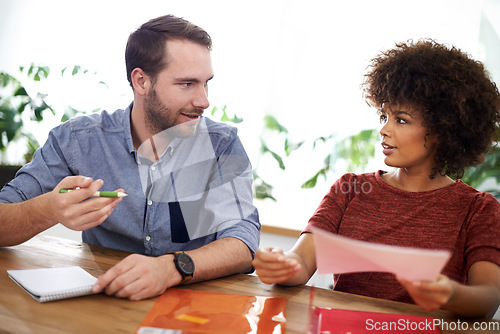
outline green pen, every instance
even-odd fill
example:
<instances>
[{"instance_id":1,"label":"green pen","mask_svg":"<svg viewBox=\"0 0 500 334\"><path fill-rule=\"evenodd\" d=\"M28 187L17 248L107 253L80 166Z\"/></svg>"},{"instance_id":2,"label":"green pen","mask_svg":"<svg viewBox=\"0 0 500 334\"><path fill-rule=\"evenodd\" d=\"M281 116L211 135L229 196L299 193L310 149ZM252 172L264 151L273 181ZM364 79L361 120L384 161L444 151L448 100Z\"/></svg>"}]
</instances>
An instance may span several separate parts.
<instances>
[{"instance_id":1,"label":"green pen","mask_svg":"<svg viewBox=\"0 0 500 334\"><path fill-rule=\"evenodd\" d=\"M123 192L105 191L97 191L91 196L96 197L124 197L128 196L127 194ZM60 189L59 193L65 193L75 190L73 189Z\"/></svg>"}]
</instances>

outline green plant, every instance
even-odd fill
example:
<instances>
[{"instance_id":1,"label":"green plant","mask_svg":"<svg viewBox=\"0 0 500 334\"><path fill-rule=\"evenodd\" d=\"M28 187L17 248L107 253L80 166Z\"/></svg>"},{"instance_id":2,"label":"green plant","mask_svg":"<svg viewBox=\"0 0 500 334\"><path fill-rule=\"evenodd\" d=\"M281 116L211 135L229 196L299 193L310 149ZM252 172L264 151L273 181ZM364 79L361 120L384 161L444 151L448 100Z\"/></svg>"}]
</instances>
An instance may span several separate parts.
<instances>
[{"instance_id":1,"label":"green plant","mask_svg":"<svg viewBox=\"0 0 500 334\"><path fill-rule=\"evenodd\" d=\"M375 155L375 146L379 141L379 132L375 129L366 129L368 130L363 130L356 134L347 137L334 144L331 152L324 159L324 164L322 168L318 170L315 174L302 185L302 188L314 188L318 181L319 176L323 176L326 180L327 174L332 168L334 163L338 160L343 160L347 163L346 170L352 172L363 171L369 162ZM313 150L319 141L326 143L336 138L332 135L325 137L320 137L315 140L313 146Z\"/></svg>"},{"instance_id":2,"label":"green plant","mask_svg":"<svg viewBox=\"0 0 500 334\"><path fill-rule=\"evenodd\" d=\"M24 151L24 161L18 161L17 164L23 164L30 161L35 151L40 145L32 131L28 129L27 123L31 122L42 123L47 115L57 116L59 121L63 122L80 112L70 106L66 106L62 113L57 113L53 107L48 103L48 94L37 90L44 85L38 85L52 77L57 76L61 78L68 74L71 76L75 76L79 74L87 74L88 70L84 69L79 66L74 66L63 68L58 74L53 74L51 70L48 66L40 66L32 64L28 67L19 67L19 73L15 76L5 72L0 72L0 164L6 164L6 153L9 148L24 141L24 147L20 148Z\"/></svg>"},{"instance_id":3,"label":"green plant","mask_svg":"<svg viewBox=\"0 0 500 334\"><path fill-rule=\"evenodd\" d=\"M229 117L226 110L227 110L227 106L225 105L221 107L214 106L211 111L211 115L214 116L217 114L220 114L219 119L224 122L231 122L237 124L243 122L243 119L238 117L236 114L233 114L232 117Z\"/></svg>"},{"instance_id":4,"label":"green plant","mask_svg":"<svg viewBox=\"0 0 500 334\"><path fill-rule=\"evenodd\" d=\"M289 135L287 128L282 125L276 118L269 114L266 114L263 119L264 123L263 130L260 137L260 155L259 159L269 154L277 164L278 167L282 170L286 170L285 159L290 156L292 152L300 148L305 141L296 142L292 141ZM262 199L269 198L275 201L277 200L273 195L273 191L274 187L266 181L261 176L258 171L258 166L253 170L253 174L255 183L255 197L258 199ZM270 147L268 140L265 139L266 135L275 136L276 149Z\"/></svg>"},{"instance_id":5,"label":"green plant","mask_svg":"<svg viewBox=\"0 0 500 334\"><path fill-rule=\"evenodd\" d=\"M273 186L268 183L258 174L257 169L253 168L253 175L255 187L254 188L255 191L254 196L259 199L268 198L275 200L272 194ZM223 122L231 122L237 124L244 121L235 114L229 117L226 105L220 107L214 106L211 111L211 115ZM264 118L264 128L281 133L285 133L288 131L283 127L270 115L266 115ZM261 154L270 153L277 162L280 168L284 170L285 168L282 158L276 153L269 149L261 136L260 140L261 144Z\"/></svg>"},{"instance_id":6,"label":"green plant","mask_svg":"<svg viewBox=\"0 0 500 334\"><path fill-rule=\"evenodd\" d=\"M462 178L463 182L477 189L479 187L484 184L486 180L490 179L495 181L495 188L486 188L484 191L492 193L496 198L500 200L500 191L498 187L500 183L500 149L497 142L495 142L487 153L485 154L483 163L477 166L471 167L467 169Z\"/></svg>"},{"instance_id":7,"label":"green plant","mask_svg":"<svg viewBox=\"0 0 500 334\"><path fill-rule=\"evenodd\" d=\"M326 180L327 175L333 168L336 161L343 160L347 163L347 170L352 171L364 170L370 159L374 157L375 153L375 146L379 140L378 130L368 129L338 141L335 135L324 136L316 138L312 143L312 150L314 151L319 143L332 146L328 154L323 160L323 166L310 178L302 184L301 188L314 188L317 184L319 176L323 176ZM304 140L296 142L291 140L291 136L287 128L271 115L267 114L264 118L263 132L260 137L260 158L270 156L276 163L278 168L284 171L287 165L287 159L294 152L300 149L304 150L308 146ZM273 185L263 179L260 175L258 165L254 170L254 176L256 192L256 198L262 199L269 198L276 201L276 199L273 195ZM271 142L275 144L272 150L270 147Z\"/></svg>"},{"instance_id":8,"label":"green plant","mask_svg":"<svg viewBox=\"0 0 500 334\"><path fill-rule=\"evenodd\" d=\"M0 98L0 151L5 152L10 143L19 139L22 134L27 140L27 161L30 154L32 155L38 146L38 143L31 133L23 133L23 120L21 116L26 113L30 113L30 119L34 121L39 122L43 120L43 111L48 110L55 112L46 104L45 99L46 95L39 93L31 96L21 82L13 76L1 71L0 76L1 93ZM48 76L50 72L49 67L38 67L31 65L26 72L22 66L19 71L24 74L29 78L35 81L39 81Z\"/></svg>"}]
</instances>

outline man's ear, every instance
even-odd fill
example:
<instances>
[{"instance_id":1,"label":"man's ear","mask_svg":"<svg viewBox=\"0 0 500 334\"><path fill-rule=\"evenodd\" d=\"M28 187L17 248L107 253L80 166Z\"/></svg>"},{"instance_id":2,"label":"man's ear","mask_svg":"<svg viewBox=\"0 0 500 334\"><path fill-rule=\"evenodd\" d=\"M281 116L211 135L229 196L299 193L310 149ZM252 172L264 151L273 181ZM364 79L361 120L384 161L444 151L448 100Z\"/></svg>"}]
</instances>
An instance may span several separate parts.
<instances>
[{"instance_id":1,"label":"man's ear","mask_svg":"<svg viewBox=\"0 0 500 334\"><path fill-rule=\"evenodd\" d=\"M148 75L140 68L136 68L132 71L131 76L131 80L134 91L136 93L142 96L146 95L150 85L150 79Z\"/></svg>"}]
</instances>

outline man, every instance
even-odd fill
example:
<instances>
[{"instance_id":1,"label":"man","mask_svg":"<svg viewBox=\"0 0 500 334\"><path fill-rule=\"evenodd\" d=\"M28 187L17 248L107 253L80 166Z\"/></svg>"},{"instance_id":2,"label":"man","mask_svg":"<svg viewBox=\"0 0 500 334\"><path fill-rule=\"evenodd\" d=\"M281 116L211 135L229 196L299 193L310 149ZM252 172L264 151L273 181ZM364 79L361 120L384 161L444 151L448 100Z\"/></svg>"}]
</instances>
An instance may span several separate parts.
<instances>
[{"instance_id":1,"label":"man","mask_svg":"<svg viewBox=\"0 0 500 334\"><path fill-rule=\"evenodd\" d=\"M209 106L207 84L213 76L210 53L212 40L205 31L183 19L168 15L151 20L130 35L126 50L127 77L133 89L134 102L126 109L75 118L53 129L45 145L35 153L33 161L22 168L14 179L0 192L0 243L0 247L18 244L58 223L74 230L81 230L83 242L134 252L100 277L93 290L133 300L139 300L161 294L169 287L189 281L194 282L251 270L252 257L258 246L260 225L256 208L252 204L252 176L250 163L234 128L202 117L203 111ZM125 191L129 196L118 198L94 197L101 188L105 190ZM66 193L60 193L60 189L71 189Z\"/></svg>"}]
</instances>

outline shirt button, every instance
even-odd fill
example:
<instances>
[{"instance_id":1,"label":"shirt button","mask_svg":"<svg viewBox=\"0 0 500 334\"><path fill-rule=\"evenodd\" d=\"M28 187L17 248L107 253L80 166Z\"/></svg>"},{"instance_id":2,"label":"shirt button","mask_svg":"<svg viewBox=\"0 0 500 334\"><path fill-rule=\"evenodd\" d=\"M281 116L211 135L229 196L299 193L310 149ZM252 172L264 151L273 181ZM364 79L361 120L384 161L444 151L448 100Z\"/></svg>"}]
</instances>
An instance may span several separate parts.
<instances>
[{"instance_id":1,"label":"shirt button","mask_svg":"<svg viewBox=\"0 0 500 334\"><path fill-rule=\"evenodd\" d=\"M147 237L146 235L146 241L148 241L148 243L151 239L152 238L148 235Z\"/></svg>"},{"instance_id":2,"label":"shirt button","mask_svg":"<svg viewBox=\"0 0 500 334\"><path fill-rule=\"evenodd\" d=\"M150 206L153 204L152 200L148 200L147 204Z\"/></svg>"},{"instance_id":3,"label":"shirt button","mask_svg":"<svg viewBox=\"0 0 500 334\"><path fill-rule=\"evenodd\" d=\"M151 166L150 170L151 169L153 171L155 171L156 167L155 166Z\"/></svg>"}]
</instances>

